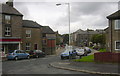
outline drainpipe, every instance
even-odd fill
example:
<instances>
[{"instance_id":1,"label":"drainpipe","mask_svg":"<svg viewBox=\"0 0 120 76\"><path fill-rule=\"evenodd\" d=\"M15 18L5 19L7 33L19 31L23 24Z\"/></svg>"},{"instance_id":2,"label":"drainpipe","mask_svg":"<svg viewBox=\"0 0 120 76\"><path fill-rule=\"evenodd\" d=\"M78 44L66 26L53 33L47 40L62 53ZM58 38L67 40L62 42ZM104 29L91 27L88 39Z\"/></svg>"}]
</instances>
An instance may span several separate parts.
<instances>
[{"instance_id":1,"label":"drainpipe","mask_svg":"<svg viewBox=\"0 0 120 76\"><path fill-rule=\"evenodd\" d=\"M112 20L110 20L111 30L111 53L113 48L112 45L112 41L113 43L112 36Z\"/></svg>"}]
</instances>

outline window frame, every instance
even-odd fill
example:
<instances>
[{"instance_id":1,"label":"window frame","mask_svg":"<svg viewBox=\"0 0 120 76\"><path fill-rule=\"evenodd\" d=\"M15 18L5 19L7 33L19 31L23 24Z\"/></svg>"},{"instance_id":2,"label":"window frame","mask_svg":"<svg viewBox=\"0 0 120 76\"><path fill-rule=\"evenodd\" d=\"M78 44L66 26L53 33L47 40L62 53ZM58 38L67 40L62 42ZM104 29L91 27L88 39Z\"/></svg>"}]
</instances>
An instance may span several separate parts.
<instances>
[{"instance_id":1,"label":"window frame","mask_svg":"<svg viewBox=\"0 0 120 76\"><path fill-rule=\"evenodd\" d=\"M31 38L31 32L32 32L31 30L26 30L26 38ZM27 35L29 35L27 36ZM29 37L28 37L29 36Z\"/></svg>"},{"instance_id":2,"label":"window frame","mask_svg":"<svg viewBox=\"0 0 120 76\"><path fill-rule=\"evenodd\" d=\"M5 28L4 35L7 36L11 36L12 30L11 32L11 27L6 26ZM9 30L8 31L8 29L9 29ZM7 34L6 35L6 33L7 33Z\"/></svg>"},{"instance_id":3,"label":"window frame","mask_svg":"<svg viewBox=\"0 0 120 76\"><path fill-rule=\"evenodd\" d=\"M11 24L11 15L5 15L5 24Z\"/></svg>"},{"instance_id":4,"label":"window frame","mask_svg":"<svg viewBox=\"0 0 120 76\"><path fill-rule=\"evenodd\" d=\"M25 48L28 52L29 51L31 46L31 43L26 43L25 46L26 44ZM27 45L28 44L30 45ZM29 49L28 50L28 48L29 48Z\"/></svg>"},{"instance_id":5,"label":"window frame","mask_svg":"<svg viewBox=\"0 0 120 76\"><path fill-rule=\"evenodd\" d=\"M119 22L117 21L120 21L120 20L115 20L114 22L115 28L115 30L119 30L120 28L119 26L118 28L118 24Z\"/></svg>"},{"instance_id":6,"label":"window frame","mask_svg":"<svg viewBox=\"0 0 120 76\"><path fill-rule=\"evenodd\" d=\"M120 51L120 49L117 49L116 43L119 42L120 42L120 40L116 41L115 42L115 50L119 51L118 50Z\"/></svg>"}]
</instances>

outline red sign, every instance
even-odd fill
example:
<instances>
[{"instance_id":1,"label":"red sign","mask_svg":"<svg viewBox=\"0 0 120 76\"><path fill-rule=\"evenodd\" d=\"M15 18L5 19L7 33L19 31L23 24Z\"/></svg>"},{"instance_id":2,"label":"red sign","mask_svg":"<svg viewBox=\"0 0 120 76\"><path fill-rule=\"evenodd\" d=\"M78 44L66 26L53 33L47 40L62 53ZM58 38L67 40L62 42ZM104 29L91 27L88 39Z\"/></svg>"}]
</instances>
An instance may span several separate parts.
<instances>
[{"instance_id":1,"label":"red sign","mask_svg":"<svg viewBox=\"0 0 120 76\"><path fill-rule=\"evenodd\" d=\"M20 39L0 39L0 42L17 42L15 41L19 42L22 40Z\"/></svg>"}]
</instances>

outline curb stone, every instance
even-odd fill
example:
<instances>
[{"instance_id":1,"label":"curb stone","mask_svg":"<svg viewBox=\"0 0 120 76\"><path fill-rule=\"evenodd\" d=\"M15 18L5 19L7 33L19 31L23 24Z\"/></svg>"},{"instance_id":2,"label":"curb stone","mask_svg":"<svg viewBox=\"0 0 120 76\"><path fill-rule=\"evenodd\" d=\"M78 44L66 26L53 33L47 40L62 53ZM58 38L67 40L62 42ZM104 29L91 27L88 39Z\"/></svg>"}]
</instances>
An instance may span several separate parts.
<instances>
[{"instance_id":1,"label":"curb stone","mask_svg":"<svg viewBox=\"0 0 120 76\"><path fill-rule=\"evenodd\" d=\"M93 74L106 75L107 75L120 76L120 74L116 73L105 73L92 71L79 69L80 70L77 69L69 68L56 66L51 63L49 65L55 68L67 70L80 72L88 73Z\"/></svg>"}]
</instances>

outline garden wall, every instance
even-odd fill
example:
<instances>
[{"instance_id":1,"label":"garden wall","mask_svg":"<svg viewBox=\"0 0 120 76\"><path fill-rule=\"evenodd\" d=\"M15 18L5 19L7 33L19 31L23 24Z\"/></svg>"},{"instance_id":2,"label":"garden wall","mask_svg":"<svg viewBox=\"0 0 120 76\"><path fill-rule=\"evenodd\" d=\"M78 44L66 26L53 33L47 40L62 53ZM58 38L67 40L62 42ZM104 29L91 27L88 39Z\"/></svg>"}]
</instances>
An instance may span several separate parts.
<instances>
[{"instance_id":1,"label":"garden wall","mask_svg":"<svg viewBox=\"0 0 120 76\"><path fill-rule=\"evenodd\" d=\"M120 53L116 53L108 52L97 52L99 53L95 53L94 56L94 61L97 62L107 62L120 63Z\"/></svg>"}]
</instances>

